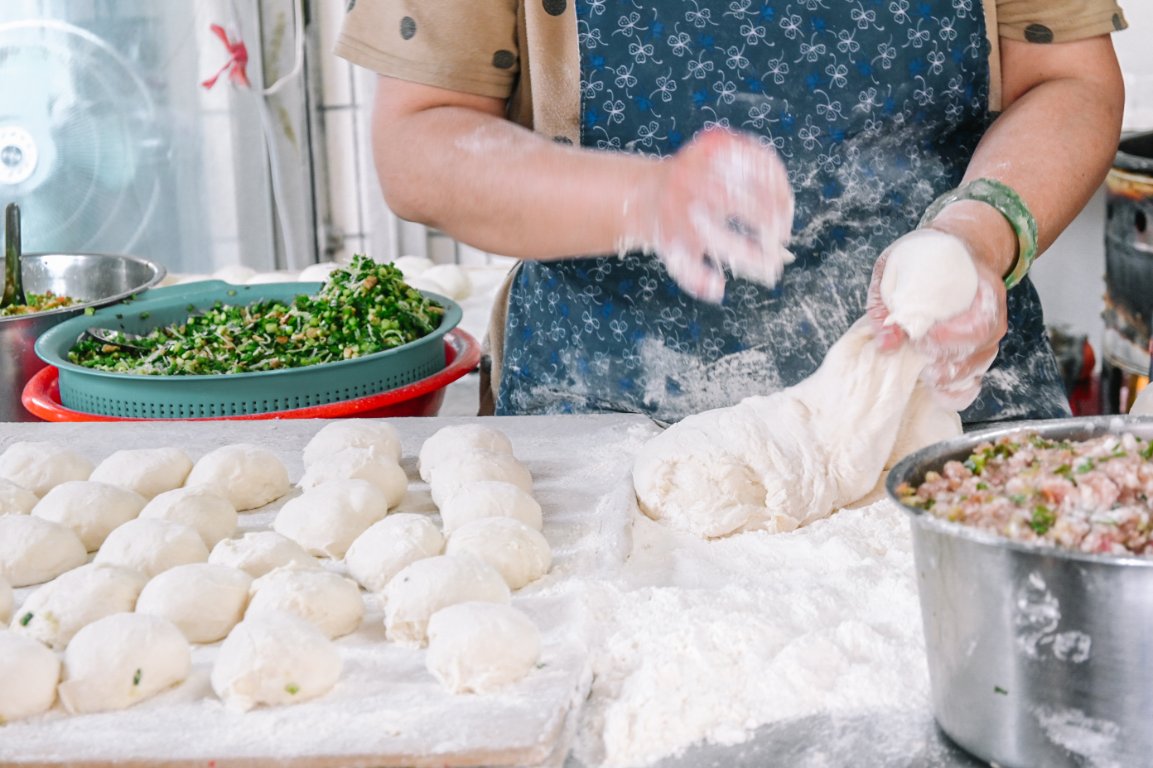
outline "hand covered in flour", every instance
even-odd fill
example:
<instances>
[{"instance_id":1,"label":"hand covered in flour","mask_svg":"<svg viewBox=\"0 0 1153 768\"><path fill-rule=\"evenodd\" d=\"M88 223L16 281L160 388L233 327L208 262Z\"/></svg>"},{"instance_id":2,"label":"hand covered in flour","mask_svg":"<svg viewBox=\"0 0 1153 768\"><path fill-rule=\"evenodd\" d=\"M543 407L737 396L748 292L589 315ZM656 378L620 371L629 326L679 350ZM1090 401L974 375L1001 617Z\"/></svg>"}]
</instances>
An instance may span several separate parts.
<instances>
[{"instance_id":1,"label":"hand covered in flour","mask_svg":"<svg viewBox=\"0 0 1153 768\"><path fill-rule=\"evenodd\" d=\"M673 156L654 166L654 170L627 203L618 251L638 249L658 254L675 281L688 293L704 301L719 302L724 296L725 271L772 287L793 257L785 247L791 231L794 203L785 168L776 152L749 136L714 128L697 136Z\"/></svg>"},{"instance_id":2,"label":"hand covered in flour","mask_svg":"<svg viewBox=\"0 0 1153 768\"><path fill-rule=\"evenodd\" d=\"M933 389L941 404L958 411L970 405L978 396L982 377L997 356L999 343L1007 329L1006 295L1003 280L992 268L974 256L966 242L958 237L928 227L907 234L892 243L876 261L868 292L867 311L882 349L891 349L907 341L928 361L920 378ZM943 272L954 275L946 290L929 288L935 283L929 276Z\"/></svg>"}]
</instances>

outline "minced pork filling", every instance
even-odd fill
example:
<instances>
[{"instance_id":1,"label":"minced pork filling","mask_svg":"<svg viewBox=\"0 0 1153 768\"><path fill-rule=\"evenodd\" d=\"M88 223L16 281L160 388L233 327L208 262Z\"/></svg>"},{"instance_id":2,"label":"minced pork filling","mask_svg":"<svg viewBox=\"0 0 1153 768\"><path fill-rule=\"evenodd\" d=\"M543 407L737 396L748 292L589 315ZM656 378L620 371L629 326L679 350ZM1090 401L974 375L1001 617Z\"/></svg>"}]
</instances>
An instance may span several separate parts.
<instances>
[{"instance_id":1,"label":"minced pork filling","mask_svg":"<svg viewBox=\"0 0 1153 768\"><path fill-rule=\"evenodd\" d=\"M1153 442L1126 433L1105 435L1083 440L1052 440L1033 434L1006 436L979 445L965 461L948 461L940 471L929 471L918 487L903 483L896 492L903 503L948 520L990 531L1017 541L1045 544L1088 553L1153 555L1151 515L1153 503Z\"/></svg>"}]
</instances>

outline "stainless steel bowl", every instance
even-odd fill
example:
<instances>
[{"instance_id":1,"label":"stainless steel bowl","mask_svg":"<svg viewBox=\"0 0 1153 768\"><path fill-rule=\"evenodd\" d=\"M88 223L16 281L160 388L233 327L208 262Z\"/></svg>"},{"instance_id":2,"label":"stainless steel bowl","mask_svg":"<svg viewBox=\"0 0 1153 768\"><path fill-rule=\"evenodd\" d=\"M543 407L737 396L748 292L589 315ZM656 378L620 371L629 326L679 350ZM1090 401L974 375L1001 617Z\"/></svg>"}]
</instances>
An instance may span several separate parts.
<instances>
[{"instance_id":1,"label":"stainless steel bowl","mask_svg":"<svg viewBox=\"0 0 1153 768\"><path fill-rule=\"evenodd\" d=\"M35 421L35 417L24 409L21 403L21 394L27 381L46 364L34 353L34 343L41 333L60 322L83 313L86 309L115 303L142 292L160 282L167 272L164 267L145 259L121 255L91 254L24 254L21 259L23 287L26 292L42 293L48 290L77 299L82 303L61 309L21 316L0 317L0 421Z\"/></svg>"},{"instance_id":2,"label":"stainless steel bowl","mask_svg":"<svg viewBox=\"0 0 1153 768\"><path fill-rule=\"evenodd\" d=\"M905 506L909 513L935 717L944 731L961 746L978 757L1007 768L1074 766L1148 766L1153 744L1153 558L1094 555L1015 542ZM940 469L948 460L966 458L980 442L1032 432L1054 439L1078 439L1127 431L1146 439L1153 437L1153 420L1108 416L1029 422L970 434L930 446L905 458L893 468L886 482L890 497L901 504L895 489L904 482L919 484L927 471Z\"/></svg>"}]
</instances>

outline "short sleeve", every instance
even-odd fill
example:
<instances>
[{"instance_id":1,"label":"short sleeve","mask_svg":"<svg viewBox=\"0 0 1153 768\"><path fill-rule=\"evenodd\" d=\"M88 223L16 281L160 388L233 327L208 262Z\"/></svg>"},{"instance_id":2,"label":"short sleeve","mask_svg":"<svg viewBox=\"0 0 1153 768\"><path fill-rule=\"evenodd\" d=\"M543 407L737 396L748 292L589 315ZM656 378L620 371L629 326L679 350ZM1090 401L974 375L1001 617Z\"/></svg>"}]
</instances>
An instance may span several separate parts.
<instances>
[{"instance_id":1,"label":"short sleeve","mask_svg":"<svg viewBox=\"0 0 1153 768\"><path fill-rule=\"evenodd\" d=\"M1115 0L996 0L998 34L1005 38L1034 43L1054 43L1069 42L1112 33L1126 28L1127 24L1122 10Z\"/></svg>"},{"instance_id":2,"label":"short sleeve","mask_svg":"<svg viewBox=\"0 0 1153 768\"><path fill-rule=\"evenodd\" d=\"M335 46L336 55L377 73L405 80L488 97L507 98L512 93L519 71L517 0L349 0L349 8Z\"/></svg>"}]
</instances>

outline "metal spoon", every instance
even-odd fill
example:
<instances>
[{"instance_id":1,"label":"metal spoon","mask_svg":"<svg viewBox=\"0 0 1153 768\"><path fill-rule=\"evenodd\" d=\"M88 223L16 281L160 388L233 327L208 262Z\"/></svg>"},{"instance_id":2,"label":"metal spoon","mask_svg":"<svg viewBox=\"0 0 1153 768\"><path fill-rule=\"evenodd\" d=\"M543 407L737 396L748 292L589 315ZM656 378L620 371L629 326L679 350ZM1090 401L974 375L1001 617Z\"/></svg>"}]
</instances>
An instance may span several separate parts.
<instances>
[{"instance_id":1,"label":"metal spoon","mask_svg":"<svg viewBox=\"0 0 1153 768\"><path fill-rule=\"evenodd\" d=\"M0 296L0 308L9 306L27 304L22 282L20 218L20 213L18 205L10 202L5 209L5 277L3 292Z\"/></svg>"},{"instance_id":2,"label":"metal spoon","mask_svg":"<svg viewBox=\"0 0 1153 768\"><path fill-rule=\"evenodd\" d=\"M148 347L141 345L144 337L136 334L99 327L87 328L84 334L104 344L118 347L133 353L142 353L148 351Z\"/></svg>"}]
</instances>

